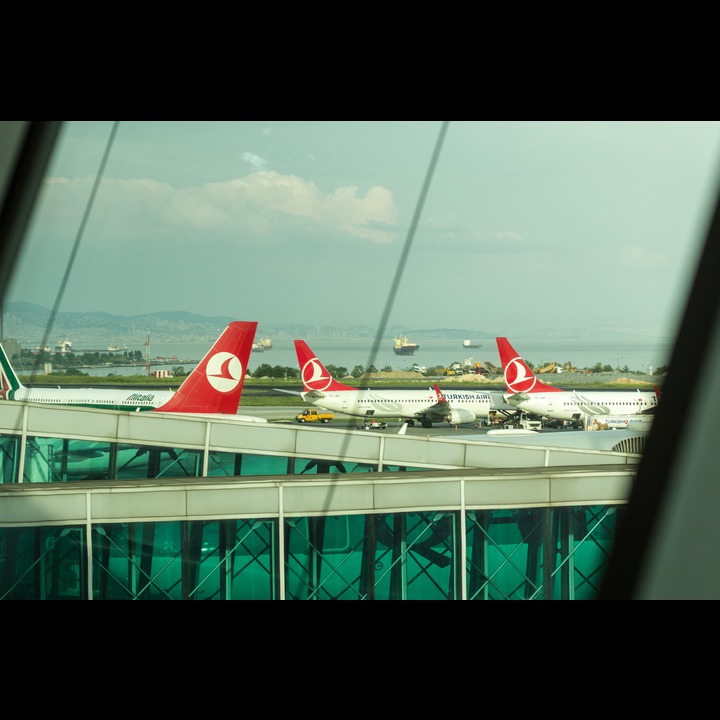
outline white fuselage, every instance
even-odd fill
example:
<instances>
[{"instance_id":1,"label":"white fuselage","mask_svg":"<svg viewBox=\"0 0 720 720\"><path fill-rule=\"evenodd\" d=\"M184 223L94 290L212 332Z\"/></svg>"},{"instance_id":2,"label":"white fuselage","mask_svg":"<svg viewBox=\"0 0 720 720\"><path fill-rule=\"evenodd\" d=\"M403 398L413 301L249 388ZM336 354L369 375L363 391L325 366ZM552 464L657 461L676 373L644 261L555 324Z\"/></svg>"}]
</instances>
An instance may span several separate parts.
<instances>
[{"instance_id":1,"label":"white fuselage","mask_svg":"<svg viewBox=\"0 0 720 720\"><path fill-rule=\"evenodd\" d=\"M151 411L159 416L162 412L166 417L191 416L207 419L217 419L266 423L266 419L262 417L236 414L173 411L164 413L161 408L174 395L174 391L153 391L92 388L53 389L37 388L20 388L10 394L9 400L37 403L44 405L66 405L99 409L122 410L134 412Z\"/></svg>"},{"instance_id":2,"label":"white fuselage","mask_svg":"<svg viewBox=\"0 0 720 720\"><path fill-rule=\"evenodd\" d=\"M369 416L377 418L426 418L435 422L441 422L447 418L439 416L447 412L438 407L438 397L433 389L423 390L368 390L325 391L322 398L312 399L313 404L337 412L355 416ZM513 407L504 403L501 392L457 391L442 392L449 410L465 410L468 420L488 418L490 410L502 408L513 412Z\"/></svg>"},{"instance_id":3,"label":"white fuselage","mask_svg":"<svg viewBox=\"0 0 720 720\"><path fill-rule=\"evenodd\" d=\"M163 405L174 395L174 391L165 391L126 389L85 388L23 388L8 392L8 399L19 401L38 403L48 405L70 405L119 410L153 410Z\"/></svg>"},{"instance_id":4,"label":"white fuselage","mask_svg":"<svg viewBox=\"0 0 720 720\"><path fill-rule=\"evenodd\" d=\"M647 412L657 406L657 394L652 391L602 391L574 392L564 392L532 393L524 395L523 399L510 395L505 396L512 405L525 412L556 419L565 420L581 419L585 415L591 416L614 415L634 415Z\"/></svg>"}]
</instances>

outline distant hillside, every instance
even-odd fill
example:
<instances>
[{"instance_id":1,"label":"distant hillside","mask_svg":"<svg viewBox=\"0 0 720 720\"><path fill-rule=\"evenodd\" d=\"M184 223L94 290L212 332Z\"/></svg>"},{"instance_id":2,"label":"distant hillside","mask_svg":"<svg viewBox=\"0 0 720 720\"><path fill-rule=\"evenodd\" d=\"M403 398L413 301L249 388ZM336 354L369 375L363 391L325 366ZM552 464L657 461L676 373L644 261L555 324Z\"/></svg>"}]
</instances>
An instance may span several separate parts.
<instances>
[{"instance_id":1,"label":"distant hillside","mask_svg":"<svg viewBox=\"0 0 720 720\"><path fill-rule=\"evenodd\" d=\"M58 312L46 344L53 345L59 340L67 337L76 343L125 344L137 346L143 342L148 332L153 341L167 342L180 341L213 341L221 329L234 320L245 319L222 316L207 317L183 311L150 313L132 316L122 316L99 312L74 313ZM47 308L27 302L12 302L4 306L0 337L16 339L23 344L39 344L49 323L51 311ZM258 327L258 337L266 335L276 340L292 339L297 337L330 339L345 338L365 339L375 337L376 328L365 326L340 327L314 324L273 323ZM468 337L484 339L494 337L489 334L457 329L434 329L412 330L403 326L394 326L385 334L388 339L405 333L416 341L431 337L463 338Z\"/></svg>"},{"instance_id":2,"label":"distant hillside","mask_svg":"<svg viewBox=\"0 0 720 720\"><path fill-rule=\"evenodd\" d=\"M54 345L57 340L67 337L75 342L94 341L104 343L127 343L132 340L136 345L143 342L148 331L155 340L171 341L179 338L189 341L215 339L218 328L223 328L235 318L217 317L205 317L185 312L163 312L127 317L98 312L76 313L58 312L47 343ZM4 305L2 333L5 338L15 338L24 343L40 341L44 335L50 319L50 309L24 302L14 302Z\"/></svg>"},{"instance_id":3,"label":"distant hillside","mask_svg":"<svg viewBox=\"0 0 720 720\"><path fill-rule=\"evenodd\" d=\"M143 344L149 332L152 342L212 342L230 321L252 319L247 317L203 316L183 311L175 311L126 316L97 312L74 313L58 312L46 344L54 346L57 341L67 338L80 345L94 343L101 347L109 344L124 345L137 348ZM4 304L0 329L0 339L17 339L23 346L38 345L43 338L50 319L50 309L30 303L18 301ZM378 328L367 326L337 326L289 323L270 323L258 325L257 337L267 336L274 340L287 340L301 337L311 341L318 339L354 339L361 340L375 337ZM415 329L396 325L388 328L382 341L406 334L412 342L420 342L430 339L454 339L493 340L497 333L454 328L437 328ZM619 338L639 335L637 329L618 327L599 327L573 331L548 330L522 334L527 338L535 335L544 338Z\"/></svg>"}]
</instances>

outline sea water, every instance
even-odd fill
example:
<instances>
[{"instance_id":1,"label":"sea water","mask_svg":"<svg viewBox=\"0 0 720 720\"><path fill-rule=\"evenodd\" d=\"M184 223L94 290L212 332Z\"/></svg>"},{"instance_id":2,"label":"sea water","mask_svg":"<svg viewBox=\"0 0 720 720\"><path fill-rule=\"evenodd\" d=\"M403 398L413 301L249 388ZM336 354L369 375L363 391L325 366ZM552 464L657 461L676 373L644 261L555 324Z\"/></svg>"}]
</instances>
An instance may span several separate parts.
<instances>
[{"instance_id":1,"label":"sea water","mask_svg":"<svg viewBox=\"0 0 720 720\"><path fill-rule=\"evenodd\" d=\"M379 370L390 368L395 371L411 370L414 364L426 367L448 366L454 362L465 364L488 361L499 368L500 361L495 340L479 340L480 348L464 348L461 339L412 339L421 346L412 356L394 355L392 339L383 341L373 354L373 340L312 339L305 341L323 364L346 368L349 373L357 366L367 367L371 364ZM618 339L537 339L509 338L515 350L535 367L541 367L553 361L561 365L568 362L580 369L593 367L597 364L647 374L669 363L673 343L671 339L633 338ZM200 361L209 350L212 343L186 342L166 343L153 343L149 357L151 370L182 366L187 373ZM293 340L273 340L272 349L261 352L252 351L249 364L251 374L261 365L298 368ZM92 376L145 374L144 367L93 368L82 370ZM162 364L156 360L157 356L178 358ZM145 358L145 349L141 346L130 350L140 350ZM74 352L83 353L83 347L76 347Z\"/></svg>"}]
</instances>

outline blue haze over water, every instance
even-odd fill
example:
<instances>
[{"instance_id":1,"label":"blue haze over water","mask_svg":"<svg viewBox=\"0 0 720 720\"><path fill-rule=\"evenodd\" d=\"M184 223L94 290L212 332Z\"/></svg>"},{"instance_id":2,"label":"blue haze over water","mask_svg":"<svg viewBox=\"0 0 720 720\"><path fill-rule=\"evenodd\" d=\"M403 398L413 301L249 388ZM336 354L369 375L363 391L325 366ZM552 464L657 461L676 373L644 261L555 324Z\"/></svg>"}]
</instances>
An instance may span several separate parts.
<instances>
[{"instance_id":1,"label":"blue haze over water","mask_svg":"<svg viewBox=\"0 0 720 720\"><path fill-rule=\"evenodd\" d=\"M665 339L625 337L608 339L537 339L509 338L516 351L537 368L553 361L561 364L569 362L579 368L592 367L598 364L644 373L669 364L673 341ZM427 367L446 366L455 361L462 363L468 359L500 365L495 339L479 339L480 348L464 348L461 339L429 339L416 340L421 347L411 356L397 356L392 349L392 340L384 339L374 359L370 357L372 340L322 339L305 340L323 364L344 367L351 371L358 364L366 368L371 361L379 371L388 365L395 371L410 370L414 363ZM149 351L151 369L167 369L172 366L181 365L188 371L209 351L212 342L151 343ZM251 353L249 365L251 374L260 364L298 368L293 340L273 340L273 348L267 351ZM94 368L83 371L93 376L145 374L143 368L133 367L127 368L115 367L110 369ZM157 356L169 357L175 355L178 359L170 364L157 365L153 362ZM145 349L142 345L138 347L129 347L130 351L139 350L145 358ZM81 354L85 348L77 342L73 351Z\"/></svg>"}]
</instances>

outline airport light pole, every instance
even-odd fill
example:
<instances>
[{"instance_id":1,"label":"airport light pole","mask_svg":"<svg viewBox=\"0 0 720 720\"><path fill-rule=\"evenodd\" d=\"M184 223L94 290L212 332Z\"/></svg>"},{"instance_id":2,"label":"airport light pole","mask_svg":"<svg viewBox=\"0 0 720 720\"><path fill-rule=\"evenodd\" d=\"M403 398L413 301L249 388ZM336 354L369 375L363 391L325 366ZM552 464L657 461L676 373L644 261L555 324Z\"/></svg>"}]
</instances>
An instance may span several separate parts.
<instances>
[{"instance_id":1,"label":"airport light pole","mask_svg":"<svg viewBox=\"0 0 720 720\"><path fill-rule=\"evenodd\" d=\"M622 356L621 356L617 358L617 369L618 373L620 370L620 368L619 363L621 358L622 360Z\"/></svg>"}]
</instances>

